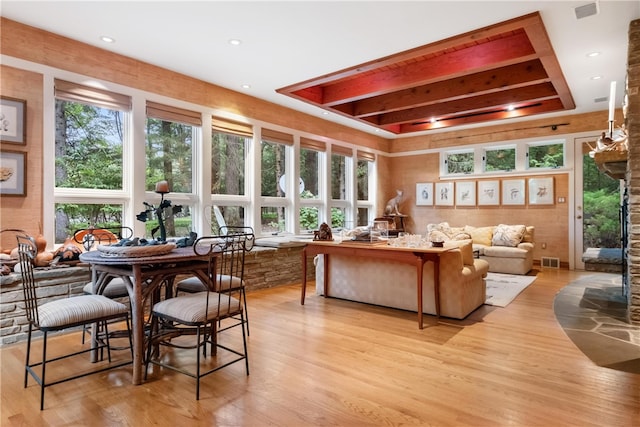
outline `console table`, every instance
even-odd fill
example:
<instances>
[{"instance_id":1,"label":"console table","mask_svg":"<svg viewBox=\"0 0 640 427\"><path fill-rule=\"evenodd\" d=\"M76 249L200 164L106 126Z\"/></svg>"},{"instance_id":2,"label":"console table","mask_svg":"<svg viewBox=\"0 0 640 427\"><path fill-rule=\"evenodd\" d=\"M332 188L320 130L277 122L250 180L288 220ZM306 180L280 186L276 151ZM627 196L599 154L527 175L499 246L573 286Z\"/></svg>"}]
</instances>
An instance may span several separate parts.
<instances>
[{"instance_id":1,"label":"console table","mask_svg":"<svg viewBox=\"0 0 640 427\"><path fill-rule=\"evenodd\" d=\"M439 291L439 269L440 255L453 248L444 248L426 247L410 248L390 247L386 242L374 243L361 243L350 241L335 242L321 241L314 241L307 244L302 252L302 276L301 305L304 305L306 292L307 278L306 272L307 268L307 257L318 255L324 255L324 295L328 294L330 259L330 254L340 254L350 256L388 259L413 265L417 268L417 289L418 323L419 328L423 330L423 286L423 268L426 261L434 262L434 290L436 317L439 317L440 310Z\"/></svg>"}]
</instances>

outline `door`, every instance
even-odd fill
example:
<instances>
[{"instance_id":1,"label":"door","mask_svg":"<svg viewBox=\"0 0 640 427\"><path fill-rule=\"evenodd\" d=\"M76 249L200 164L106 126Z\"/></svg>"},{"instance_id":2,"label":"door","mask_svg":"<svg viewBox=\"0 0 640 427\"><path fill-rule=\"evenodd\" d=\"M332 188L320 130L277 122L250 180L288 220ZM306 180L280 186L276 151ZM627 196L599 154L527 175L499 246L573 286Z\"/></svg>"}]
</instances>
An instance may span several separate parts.
<instances>
[{"instance_id":1,"label":"door","mask_svg":"<svg viewBox=\"0 0 640 427\"><path fill-rule=\"evenodd\" d=\"M576 142L576 148L581 147L582 149L576 149L575 157L575 176L574 249L574 265L576 269L585 269L581 255L589 248L621 248L621 236L620 213L622 199L621 195L624 188L624 181L612 178L599 170L594 160L588 155L595 145L596 137L591 138L579 138Z\"/></svg>"}]
</instances>

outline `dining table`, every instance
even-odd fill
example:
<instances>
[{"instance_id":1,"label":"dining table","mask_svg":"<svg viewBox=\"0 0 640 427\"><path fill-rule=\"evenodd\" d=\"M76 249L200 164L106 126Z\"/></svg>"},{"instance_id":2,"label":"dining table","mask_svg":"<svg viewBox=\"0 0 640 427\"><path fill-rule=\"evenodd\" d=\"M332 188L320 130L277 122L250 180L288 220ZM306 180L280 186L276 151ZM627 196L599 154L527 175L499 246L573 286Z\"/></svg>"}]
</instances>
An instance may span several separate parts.
<instances>
[{"instance_id":1,"label":"dining table","mask_svg":"<svg viewBox=\"0 0 640 427\"><path fill-rule=\"evenodd\" d=\"M169 252L139 256L135 253L116 255L96 250L85 252L80 255L80 261L90 265L92 273L92 280L94 292L99 294L106 283L114 278L121 278L126 285L129 297L131 309L131 338L133 348L132 355L133 363L132 384L137 385L142 384L146 346L150 344L145 335L145 308L148 302L150 307L162 297L161 288L165 286L164 298L172 297L173 283L177 275L192 275L200 278L204 283L208 283L208 274L210 267L211 254L197 254L192 247L172 248ZM94 360L98 354L93 354Z\"/></svg>"}]
</instances>

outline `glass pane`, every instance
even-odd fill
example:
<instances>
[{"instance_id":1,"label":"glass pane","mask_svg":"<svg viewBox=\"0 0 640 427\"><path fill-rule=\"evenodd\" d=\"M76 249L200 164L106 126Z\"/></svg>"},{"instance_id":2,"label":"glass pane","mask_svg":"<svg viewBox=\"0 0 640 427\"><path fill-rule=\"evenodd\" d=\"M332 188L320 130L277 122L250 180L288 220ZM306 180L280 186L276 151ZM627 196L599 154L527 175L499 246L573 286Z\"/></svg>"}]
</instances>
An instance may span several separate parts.
<instances>
[{"instance_id":1,"label":"glass pane","mask_svg":"<svg viewBox=\"0 0 640 427\"><path fill-rule=\"evenodd\" d=\"M528 168L556 168L564 166L564 143L556 143L558 144L537 145L528 147Z\"/></svg>"},{"instance_id":2,"label":"glass pane","mask_svg":"<svg viewBox=\"0 0 640 427\"><path fill-rule=\"evenodd\" d=\"M594 161L588 154L583 154L583 161L583 247L583 252L590 248L621 248L621 240L620 207L621 202L620 189L620 182L601 172Z\"/></svg>"},{"instance_id":3,"label":"glass pane","mask_svg":"<svg viewBox=\"0 0 640 427\"><path fill-rule=\"evenodd\" d=\"M372 162L364 160L359 159L357 163L357 194L358 200L363 201L369 200L369 181L370 167L372 166Z\"/></svg>"},{"instance_id":4,"label":"glass pane","mask_svg":"<svg viewBox=\"0 0 640 427\"><path fill-rule=\"evenodd\" d=\"M346 208L341 208L331 207L331 222L330 227L335 228L339 228L346 227L347 225L345 220L346 216Z\"/></svg>"},{"instance_id":5,"label":"glass pane","mask_svg":"<svg viewBox=\"0 0 640 427\"><path fill-rule=\"evenodd\" d=\"M456 153L446 154L446 159L447 173L450 174L474 173L474 152L467 152L465 153Z\"/></svg>"},{"instance_id":6,"label":"glass pane","mask_svg":"<svg viewBox=\"0 0 640 427\"><path fill-rule=\"evenodd\" d=\"M218 213L216 213L214 207L209 207L206 216L207 221L210 227L210 232L213 234L219 234L220 227L224 225L231 226L245 226L244 218L245 212L244 207L240 206L218 206Z\"/></svg>"},{"instance_id":7,"label":"glass pane","mask_svg":"<svg viewBox=\"0 0 640 427\"><path fill-rule=\"evenodd\" d=\"M98 204L83 204L59 203L55 205L55 244L62 244L68 237L72 236L76 230L86 228L92 225L96 227L110 227L122 225L122 205Z\"/></svg>"},{"instance_id":8,"label":"glass pane","mask_svg":"<svg viewBox=\"0 0 640 427\"><path fill-rule=\"evenodd\" d=\"M214 133L212 137L212 154L211 169L212 173L211 194L237 195L245 195L245 180L246 148L250 140L246 137L221 133Z\"/></svg>"},{"instance_id":9,"label":"glass pane","mask_svg":"<svg viewBox=\"0 0 640 427\"><path fill-rule=\"evenodd\" d=\"M320 154L318 151L302 148L300 150L300 176L304 190L301 194L301 198L315 199L319 198L319 162Z\"/></svg>"},{"instance_id":10,"label":"glass pane","mask_svg":"<svg viewBox=\"0 0 640 427\"><path fill-rule=\"evenodd\" d=\"M266 141L262 141L261 148L262 173L261 186L261 196L285 197L284 185L285 187L285 180L283 177L286 171L286 145Z\"/></svg>"},{"instance_id":11,"label":"glass pane","mask_svg":"<svg viewBox=\"0 0 640 427\"><path fill-rule=\"evenodd\" d=\"M337 200L346 200L346 157L342 155L332 154L331 167L331 186L332 199Z\"/></svg>"},{"instance_id":12,"label":"glass pane","mask_svg":"<svg viewBox=\"0 0 640 427\"><path fill-rule=\"evenodd\" d=\"M367 226L369 223L369 209L367 208L358 208L358 211L357 226Z\"/></svg>"},{"instance_id":13,"label":"glass pane","mask_svg":"<svg viewBox=\"0 0 640 427\"><path fill-rule=\"evenodd\" d=\"M170 191L180 193L192 193L192 172L193 126L151 118L147 118L146 129L146 191L154 191L156 182L164 180L168 181Z\"/></svg>"},{"instance_id":14,"label":"glass pane","mask_svg":"<svg viewBox=\"0 0 640 427\"><path fill-rule=\"evenodd\" d=\"M120 190L123 186L123 162L124 112L67 101L56 100L55 173L55 187Z\"/></svg>"},{"instance_id":15,"label":"glass pane","mask_svg":"<svg viewBox=\"0 0 640 427\"><path fill-rule=\"evenodd\" d=\"M286 207L261 207L261 233L274 233L281 232L285 230L285 221Z\"/></svg>"},{"instance_id":16,"label":"glass pane","mask_svg":"<svg viewBox=\"0 0 640 427\"><path fill-rule=\"evenodd\" d=\"M299 209L300 230L304 232L305 231L318 230L320 225L318 220L319 214L319 209L316 207L303 207Z\"/></svg>"},{"instance_id":17,"label":"glass pane","mask_svg":"<svg viewBox=\"0 0 640 427\"><path fill-rule=\"evenodd\" d=\"M485 171L510 171L515 169L515 161L516 153L515 148L485 150Z\"/></svg>"}]
</instances>

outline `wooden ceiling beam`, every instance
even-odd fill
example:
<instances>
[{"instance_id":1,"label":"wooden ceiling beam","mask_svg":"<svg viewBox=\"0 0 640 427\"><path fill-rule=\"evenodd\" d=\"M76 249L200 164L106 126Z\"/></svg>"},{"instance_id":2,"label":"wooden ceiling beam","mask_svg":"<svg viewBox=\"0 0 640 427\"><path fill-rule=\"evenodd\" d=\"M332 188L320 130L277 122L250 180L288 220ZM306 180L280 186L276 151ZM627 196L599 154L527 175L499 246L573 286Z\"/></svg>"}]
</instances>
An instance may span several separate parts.
<instances>
[{"instance_id":1,"label":"wooden ceiling beam","mask_svg":"<svg viewBox=\"0 0 640 427\"><path fill-rule=\"evenodd\" d=\"M496 63L516 60L521 61L523 57L536 54L525 33L521 32L471 46L461 47L460 49L408 63L401 66L387 68L323 86L323 105L330 106L348 101L353 101L434 82L458 75L462 75L494 68Z\"/></svg>"},{"instance_id":2,"label":"wooden ceiling beam","mask_svg":"<svg viewBox=\"0 0 640 427\"><path fill-rule=\"evenodd\" d=\"M404 90L336 106L333 109L358 117L364 117L377 114L385 113L442 102L471 97L548 81L548 76L541 62L537 59L457 78Z\"/></svg>"},{"instance_id":3,"label":"wooden ceiling beam","mask_svg":"<svg viewBox=\"0 0 640 427\"><path fill-rule=\"evenodd\" d=\"M508 104L515 104L525 102L531 102L552 97L558 97L553 85L549 82L534 85L522 87L503 91L496 93L482 95L472 98L459 99L452 101L388 113L388 114L379 114L377 122L381 125L396 123L404 123L433 117L437 119L453 115L490 108L500 108L504 110Z\"/></svg>"}]
</instances>

